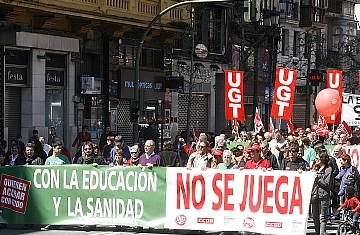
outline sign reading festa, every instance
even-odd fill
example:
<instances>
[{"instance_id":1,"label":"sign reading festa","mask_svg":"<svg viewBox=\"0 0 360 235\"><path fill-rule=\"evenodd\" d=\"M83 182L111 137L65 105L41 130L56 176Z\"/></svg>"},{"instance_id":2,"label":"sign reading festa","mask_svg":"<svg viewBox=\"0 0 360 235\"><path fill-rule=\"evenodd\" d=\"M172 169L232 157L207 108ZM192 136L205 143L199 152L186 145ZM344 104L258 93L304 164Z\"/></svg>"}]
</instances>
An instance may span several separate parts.
<instances>
[{"instance_id":1,"label":"sign reading festa","mask_svg":"<svg viewBox=\"0 0 360 235\"><path fill-rule=\"evenodd\" d=\"M185 171L180 168L174 168L167 172L166 216L165 227L172 229L189 229L227 231L246 231L269 234L287 234L302 235L306 233L306 224L312 186L314 181L313 172L286 171L286 175L281 171L264 172L260 170L225 171L221 172L210 169L203 171L196 169Z\"/></svg>"},{"instance_id":2,"label":"sign reading festa","mask_svg":"<svg viewBox=\"0 0 360 235\"><path fill-rule=\"evenodd\" d=\"M290 120L292 116L293 103L294 99L295 89L296 84L297 70L293 70L288 68L283 68L277 67L276 72L276 76L274 93L274 97L272 105L271 113L271 117L286 120Z\"/></svg>"},{"instance_id":3,"label":"sign reading festa","mask_svg":"<svg viewBox=\"0 0 360 235\"><path fill-rule=\"evenodd\" d=\"M244 71L239 71L225 70L225 105L226 119L229 120L246 121L244 102L243 87Z\"/></svg>"},{"instance_id":4,"label":"sign reading festa","mask_svg":"<svg viewBox=\"0 0 360 235\"><path fill-rule=\"evenodd\" d=\"M334 89L335 90L339 93L340 99L341 101L342 99L342 71L340 70L327 70L327 80L328 88ZM342 106L340 105L339 111L331 116L332 117L326 117L326 122L330 124L340 124L341 122L341 120Z\"/></svg>"}]
</instances>

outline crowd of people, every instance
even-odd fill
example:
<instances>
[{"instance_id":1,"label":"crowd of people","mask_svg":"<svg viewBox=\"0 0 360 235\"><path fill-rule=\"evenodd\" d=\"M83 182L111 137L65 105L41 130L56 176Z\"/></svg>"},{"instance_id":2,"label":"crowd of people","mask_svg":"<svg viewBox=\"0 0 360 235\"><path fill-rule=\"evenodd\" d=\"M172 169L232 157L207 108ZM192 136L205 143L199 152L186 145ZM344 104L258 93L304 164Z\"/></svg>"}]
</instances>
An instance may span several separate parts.
<instances>
[{"instance_id":1,"label":"crowd of people","mask_svg":"<svg viewBox=\"0 0 360 235\"><path fill-rule=\"evenodd\" d=\"M107 126L101 136L98 145L92 142L91 137L87 131L87 126L83 126L73 143L73 147L78 145L78 152L72 157L69 152L63 145L61 138L56 133L55 129L51 128L48 142L34 130L29 142L24 144L21 136L11 142L8 148L5 140L0 140L0 166L27 165L51 165L74 164L108 165L114 167L120 166L157 167L184 167L188 169L197 168L204 170L208 169L235 170L252 169L294 171L315 171L315 181L312 192L310 216L314 219L316 234L325 234L327 222L332 224L332 220L339 219L339 209L351 204L355 220L360 216L360 202L352 198L357 196L360 179L359 173L350 156L343 153L344 146L360 143L360 129L356 127L350 136L337 132L329 132L326 137L320 137L310 130L297 129L290 134L276 129L273 134L268 132L262 133L242 132L235 138L228 138L225 133L215 136L211 133L201 133L197 136L192 134L187 142L178 134L174 142L167 140L163 142L162 151L155 153L155 140L147 139L144 144L138 143L128 146L122 136L113 134ZM334 145L332 155L327 152L325 145ZM359 225L355 222L353 233L360 235ZM29 229L33 225L24 225L24 229ZM5 223L1 224L0 228L6 227ZM230 140L233 147L228 148Z\"/></svg>"}]
</instances>

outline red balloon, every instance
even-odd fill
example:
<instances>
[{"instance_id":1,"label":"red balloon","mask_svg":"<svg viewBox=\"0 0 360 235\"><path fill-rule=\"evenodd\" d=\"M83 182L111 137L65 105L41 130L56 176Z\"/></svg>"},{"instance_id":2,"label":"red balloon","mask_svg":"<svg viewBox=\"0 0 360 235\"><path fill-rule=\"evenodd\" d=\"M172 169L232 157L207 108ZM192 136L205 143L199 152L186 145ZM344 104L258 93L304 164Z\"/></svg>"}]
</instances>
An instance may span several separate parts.
<instances>
[{"instance_id":1,"label":"red balloon","mask_svg":"<svg viewBox=\"0 0 360 235\"><path fill-rule=\"evenodd\" d=\"M319 113L320 114L325 117L329 117L334 114L338 111L341 105L341 102L340 97L337 90L329 88L320 91L317 95L315 100L315 104L316 108Z\"/></svg>"}]
</instances>

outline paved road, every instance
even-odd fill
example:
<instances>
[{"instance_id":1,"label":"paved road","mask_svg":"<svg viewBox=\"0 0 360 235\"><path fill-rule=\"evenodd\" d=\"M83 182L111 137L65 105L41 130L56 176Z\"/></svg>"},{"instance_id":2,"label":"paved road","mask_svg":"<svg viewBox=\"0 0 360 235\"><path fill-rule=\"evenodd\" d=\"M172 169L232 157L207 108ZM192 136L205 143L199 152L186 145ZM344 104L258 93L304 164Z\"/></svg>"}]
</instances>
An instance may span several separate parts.
<instances>
[{"instance_id":1,"label":"paved road","mask_svg":"<svg viewBox=\"0 0 360 235\"><path fill-rule=\"evenodd\" d=\"M140 235L163 234L175 234L200 234L193 231L187 231L183 230L179 231L175 231L171 230L166 233L161 230L155 230L150 232L146 230L142 232L137 232L132 229L128 229L124 232L116 232L114 226L98 226L90 231L85 231L84 228L75 226L67 226L58 228L54 230L49 230L43 231L40 229L44 226L36 225L30 230L22 230L22 225L9 225L8 228L0 230L0 235L63 235L80 235L84 234L89 235L125 235L136 234ZM327 233L330 235L335 235L337 232L338 220L327 226ZM314 235L315 233L313 221L309 219L308 224L307 235ZM205 233L208 235L217 235L221 233L219 232L209 231ZM227 233L227 235L234 235L239 233Z\"/></svg>"}]
</instances>

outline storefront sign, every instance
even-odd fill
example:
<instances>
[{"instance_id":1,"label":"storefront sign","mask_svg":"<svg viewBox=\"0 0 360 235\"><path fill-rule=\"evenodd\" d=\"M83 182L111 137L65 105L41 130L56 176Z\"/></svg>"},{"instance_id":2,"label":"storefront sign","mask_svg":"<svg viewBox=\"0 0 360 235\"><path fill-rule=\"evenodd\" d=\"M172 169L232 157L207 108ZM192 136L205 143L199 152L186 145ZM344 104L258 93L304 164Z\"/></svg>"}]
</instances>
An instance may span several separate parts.
<instances>
[{"instance_id":1,"label":"storefront sign","mask_svg":"<svg viewBox=\"0 0 360 235\"><path fill-rule=\"evenodd\" d=\"M184 93L184 77L168 77L166 80L166 91L169 92L173 92Z\"/></svg>"},{"instance_id":2,"label":"storefront sign","mask_svg":"<svg viewBox=\"0 0 360 235\"><path fill-rule=\"evenodd\" d=\"M51 70L46 70L45 73L45 85L58 86L64 86L64 82L65 76L64 77L65 71Z\"/></svg>"},{"instance_id":3,"label":"storefront sign","mask_svg":"<svg viewBox=\"0 0 360 235\"><path fill-rule=\"evenodd\" d=\"M5 70L5 79L6 83L16 84L20 84L27 85L27 77L28 71L27 67L25 68L10 67L6 67Z\"/></svg>"}]
</instances>

